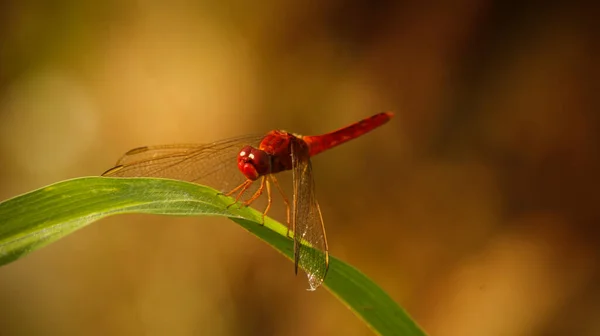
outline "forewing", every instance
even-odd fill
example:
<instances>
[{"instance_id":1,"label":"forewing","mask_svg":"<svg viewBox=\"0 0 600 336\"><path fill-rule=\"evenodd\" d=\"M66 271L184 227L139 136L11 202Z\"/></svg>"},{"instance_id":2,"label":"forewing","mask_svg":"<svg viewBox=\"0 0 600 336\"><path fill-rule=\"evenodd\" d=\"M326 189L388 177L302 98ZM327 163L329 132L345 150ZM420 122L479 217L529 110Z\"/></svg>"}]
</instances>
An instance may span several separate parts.
<instances>
[{"instance_id":1,"label":"forewing","mask_svg":"<svg viewBox=\"0 0 600 336\"><path fill-rule=\"evenodd\" d=\"M225 192L230 191L246 179L237 168L237 157L240 151L245 145L258 146L262 136L245 136L206 144L179 144L141 147L130 150L118 160L116 166L105 172L102 176L125 177L157 177L175 179L208 185Z\"/></svg>"},{"instance_id":2,"label":"forewing","mask_svg":"<svg viewBox=\"0 0 600 336\"><path fill-rule=\"evenodd\" d=\"M299 266L306 272L311 290L314 290L323 283L329 266L328 249L325 230L320 208L317 201L311 163L307 146L299 138L292 142L291 149L293 168L293 213L294 247L296 273Z\"/></svg>"}]
</instances>

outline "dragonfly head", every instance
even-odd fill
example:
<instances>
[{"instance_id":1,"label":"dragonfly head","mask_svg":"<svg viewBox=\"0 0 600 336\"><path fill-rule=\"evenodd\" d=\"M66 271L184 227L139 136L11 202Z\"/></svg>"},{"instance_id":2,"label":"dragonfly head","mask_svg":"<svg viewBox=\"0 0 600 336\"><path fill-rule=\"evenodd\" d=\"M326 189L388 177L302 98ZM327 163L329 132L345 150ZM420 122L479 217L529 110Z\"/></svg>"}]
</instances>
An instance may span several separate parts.
<instances>
[{"instance_id":1,"label":"dragonfly head","mask_svg":"<svg viewBox=\"0 0 600 336\"><path fill-rule=\"evenodd\" d=\"M242 173L245 177L253 181L259 178L259 177L270 173L270 158L268 154L263 151L250 146L246 146L239 152L237 160L238 168Z\"/></svg>"}]
</instances>

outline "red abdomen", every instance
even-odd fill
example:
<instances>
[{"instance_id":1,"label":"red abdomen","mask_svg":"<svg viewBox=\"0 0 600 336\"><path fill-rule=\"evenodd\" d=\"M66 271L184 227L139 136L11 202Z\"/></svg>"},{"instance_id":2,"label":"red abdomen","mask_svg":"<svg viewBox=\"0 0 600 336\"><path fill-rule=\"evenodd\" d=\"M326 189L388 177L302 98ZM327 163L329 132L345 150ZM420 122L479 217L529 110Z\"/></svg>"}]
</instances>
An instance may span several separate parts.
<instances>
[{"instance_id":1,"label":"red abdomen","mask_svg":"<svg viewBox=\"0 0 600 336\"><path fill-rule=\"evenodd\" d=\"M358 137L388 122L393 117L393 113L389 112L384 112L371 116L353 124L335 131L326 134L314 136L303 136L302 139L308 144L310 156L313 156L321 152L339 145L343 143Z\"/></svg>"}]
</instances>

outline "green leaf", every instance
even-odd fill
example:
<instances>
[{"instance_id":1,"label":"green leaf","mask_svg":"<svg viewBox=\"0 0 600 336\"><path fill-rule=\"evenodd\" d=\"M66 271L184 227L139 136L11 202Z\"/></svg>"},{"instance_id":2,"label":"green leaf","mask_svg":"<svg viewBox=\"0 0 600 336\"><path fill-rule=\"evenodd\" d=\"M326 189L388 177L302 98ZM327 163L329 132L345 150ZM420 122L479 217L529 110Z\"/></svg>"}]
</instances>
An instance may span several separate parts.
<instances>
[{"instance_id":1,"label":"green leaf","mask_svg":"<svg viewBox=\"0 0 600 336\"><path fill-rule=\"evenodd\" d=\"M201 215L226 216L273 247L292 261L293 243L287 236L287 227L269 218L265 218L264 226L259 225L262 215L252 208L227 207L233 200L217 193L214 189L185 182L165 179L88 177L64 181L18 196L0 203L0 266L12 262L35 250L71 233L98 219L111 215L127 213L137 213L192 216ZM332 256L330 267L324 286L377 333L383 335L426 335L400 306L396 303L375 283L355 268Z\"/></svg>"}]
</instances>

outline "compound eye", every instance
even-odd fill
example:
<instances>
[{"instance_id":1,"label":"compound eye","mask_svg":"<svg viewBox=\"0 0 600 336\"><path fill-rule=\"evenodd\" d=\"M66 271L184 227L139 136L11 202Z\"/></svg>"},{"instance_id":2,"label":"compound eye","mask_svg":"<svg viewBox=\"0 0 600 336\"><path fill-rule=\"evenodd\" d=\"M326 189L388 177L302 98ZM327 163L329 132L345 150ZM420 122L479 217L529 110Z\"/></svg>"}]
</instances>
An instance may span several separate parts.
<instances>
[{"instance_id":1,"label":"compound eye","mask_svg":"<svg viewBox=\"0 0 600 336\"><path fill-rule=\"evenodd\" d=\"M251 159L252 160L254 156L252 153L254 149L250 146L246 146L242 148L238 155L239 158L245 158L247 157Z\"/></svg>"},{"instance_id":2,"label":"compound eye","mask_svg":"<svg viewBox=\"0 0 600 336\"><path fill-rule=\"evenodd\" d=\"M270 173L271 169L270 162L270 156L265 152L259 149L253 148L248 157L250 162L255 166L257 170L261 175L265 174Z\"/></svg>"}]
</instances>

